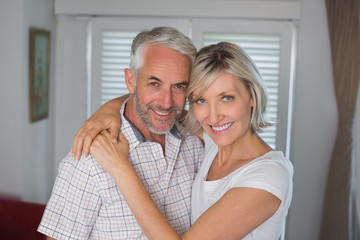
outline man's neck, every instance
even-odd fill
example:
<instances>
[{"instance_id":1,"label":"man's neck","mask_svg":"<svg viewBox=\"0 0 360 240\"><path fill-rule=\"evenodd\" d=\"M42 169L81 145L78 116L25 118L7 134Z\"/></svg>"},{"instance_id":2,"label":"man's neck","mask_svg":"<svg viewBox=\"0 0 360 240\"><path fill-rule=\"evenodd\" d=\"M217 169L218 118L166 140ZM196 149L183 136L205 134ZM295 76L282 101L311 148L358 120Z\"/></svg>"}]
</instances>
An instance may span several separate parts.
<instances>
[{"instance_id":1,"label":"man's neck","mask_svg":"<svg viewBox=\"0 0 360 240\"><path fill-rule=\"evenodd\" d=\"M135 109L133 98L131 95L125 107L124 114L139 131L143 136L145 139L150 141L157 142L162 145L163 151L165 148L165 134L161 134L161 135L153 133L149 129L141 119Z\"/></svg>"}]
</instances>

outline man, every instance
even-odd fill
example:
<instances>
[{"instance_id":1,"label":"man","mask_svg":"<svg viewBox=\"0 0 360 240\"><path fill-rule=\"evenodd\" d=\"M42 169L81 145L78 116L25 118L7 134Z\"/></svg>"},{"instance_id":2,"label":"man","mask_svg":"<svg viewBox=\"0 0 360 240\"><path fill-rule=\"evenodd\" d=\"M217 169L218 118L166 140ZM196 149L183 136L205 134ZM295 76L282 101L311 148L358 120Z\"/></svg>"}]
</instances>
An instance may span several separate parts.
<instances>
[{"instance_id":1,"label":"man","mask_svg":"<svg viewBox=\"0 0 360 240\"><path fill-rule=\"evenodd\" d=\"M125 69L125 81L130 94L128 101L123 104L121 110L121 131L129 142L129 159L153 199L178 233L184 233L190 226L190 200L191 186L196 173L202 148L202 144L197 137L188 135L184 136L180 135L181 127L176 121L185 104L185 91L188 84L190 71L193 59L196 53L196 49L188 38L176 30L168 27L162 27L142 32L135 37L132 45L130 69ZM57 239L146 239L119 190L113 178L106 172L102 168L90 154L87 158L84 154L78 162L70 153L61 163L53 191L38 230L48 236Z\"/></svg>"}]
</instances>

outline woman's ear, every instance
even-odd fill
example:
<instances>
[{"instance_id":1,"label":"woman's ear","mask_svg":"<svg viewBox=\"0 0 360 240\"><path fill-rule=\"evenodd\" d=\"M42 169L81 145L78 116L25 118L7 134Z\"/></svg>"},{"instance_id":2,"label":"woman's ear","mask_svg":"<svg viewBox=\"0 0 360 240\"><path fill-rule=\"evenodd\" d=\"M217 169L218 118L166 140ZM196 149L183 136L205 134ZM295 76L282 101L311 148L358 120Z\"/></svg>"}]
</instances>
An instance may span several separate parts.
<instances>
[{"instance_id":1,"label":"woman's ear","mask_svg":"<svg viewBox=\"0 0 360 240\"><path fill-rule=\"evenodd\" d=\"M133 72L131 71L132 70L127 68L125 69L124 70L125 78L125 82L128 89L131 95L132 94L133 94L135 90L135 80L136 82Z\"/></svg>"},{"instance_id":2,"label":"woman's ear","mask_svg":"<svg viewBox=\"0 0 360 240\"><path fill-rule=\"evenodd\" d=\"M254 102L253 98L251 98L250 103L250 107L253 108L254 108Z\"/></svg>"}]
</instances>

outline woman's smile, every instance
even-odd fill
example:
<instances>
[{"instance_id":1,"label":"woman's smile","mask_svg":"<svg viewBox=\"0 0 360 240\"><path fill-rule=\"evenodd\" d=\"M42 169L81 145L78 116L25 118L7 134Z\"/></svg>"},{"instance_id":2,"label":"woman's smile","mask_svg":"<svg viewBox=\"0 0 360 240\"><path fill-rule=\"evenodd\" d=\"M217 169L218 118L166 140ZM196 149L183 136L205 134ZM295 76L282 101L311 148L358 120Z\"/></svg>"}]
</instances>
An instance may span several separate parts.
<instances>
[{"instance_id":1,"label":"woman's smile","mask_svg":"<svg viewBox=\"0 0 360 240\"><path fill-rule=\"evenodd\" d=\"M229 122L231 123L221 124L213 125L209 125L212 130L213 133L216 134L221 134L225 132L230 129L234 122Z\"/></svg>"}]
</instances>

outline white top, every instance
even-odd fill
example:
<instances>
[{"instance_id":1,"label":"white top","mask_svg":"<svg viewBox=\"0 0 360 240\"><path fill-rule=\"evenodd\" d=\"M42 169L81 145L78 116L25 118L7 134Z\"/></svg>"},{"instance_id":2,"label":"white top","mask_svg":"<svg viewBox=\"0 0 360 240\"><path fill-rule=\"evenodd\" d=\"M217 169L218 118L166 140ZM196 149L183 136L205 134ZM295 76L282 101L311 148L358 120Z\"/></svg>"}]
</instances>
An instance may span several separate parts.
<instances>
[{"instance_id":1,"label":"white top","mask_svg":"<svg viewBox=\"0 0 360 240\"><path fill-rule=\"evenodd\" d=\"M58 239L147 239L141 229L122 195L118 189L115 181L95 160L90 154L86 159L83 155L79 162L69 154L60 164L59 172L49 201L38 230L48 236ZM170 223L179 234L184 233L190 226L190 208L191 186L198 168L198 163L203 151L203 146L200 140L195 136L180 136L176 127L166 134L165 157L161 145L156 142L146 141L136 127L123 116L124 104L121 110L122 120L121 131L129 142L130 160L137 174L162 212L166 216Z\"/></svg>"},{"instance_id":2,"label":"white top","mask_svg":"<svg viewBox=\"0 0 360 240\"><path fill-rule=\"evenodd\" d=\"M269 192L277 197L281 200L281 204L274 215L246 236L243 240L277 240L281 234L292 196L292 185L293 167L290 161L286 159L281 151L271 151L253 160L247 164L237 169L228 175L220 179L212 181L206 181L207 174L212 163L218 151L218 148L214 141L204 132L205 149L203 161L200 170L193 183L191 204L192 210L192 225L198 217L217 201L230 189L236 187L248 187L261 189Z\"/></svg>"}]
</instances>

